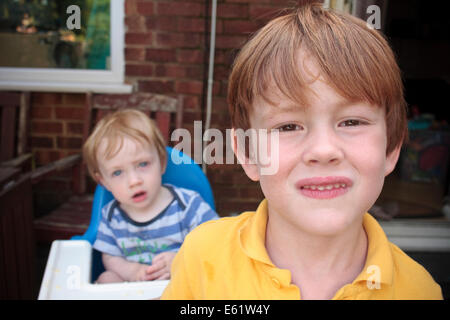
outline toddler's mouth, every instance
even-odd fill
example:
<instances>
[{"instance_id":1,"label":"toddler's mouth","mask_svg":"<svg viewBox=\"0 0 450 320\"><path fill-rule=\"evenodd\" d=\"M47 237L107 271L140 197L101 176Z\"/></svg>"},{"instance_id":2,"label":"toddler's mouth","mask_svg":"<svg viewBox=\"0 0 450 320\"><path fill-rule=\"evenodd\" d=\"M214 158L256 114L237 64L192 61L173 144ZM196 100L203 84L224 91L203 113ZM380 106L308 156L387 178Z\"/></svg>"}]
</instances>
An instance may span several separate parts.
<instances>
[{"instance_id":1,"label":"toddler's mouth","mask_svg":"<svg viewBox=\"0 0 450 320\"><path fill-rule=\"evenodd\" d=\"M140 202L146 199L147 193L145 191L141 191L136 193L132 196L133 201L136 202Z\"/></svg>"}]
</instances>

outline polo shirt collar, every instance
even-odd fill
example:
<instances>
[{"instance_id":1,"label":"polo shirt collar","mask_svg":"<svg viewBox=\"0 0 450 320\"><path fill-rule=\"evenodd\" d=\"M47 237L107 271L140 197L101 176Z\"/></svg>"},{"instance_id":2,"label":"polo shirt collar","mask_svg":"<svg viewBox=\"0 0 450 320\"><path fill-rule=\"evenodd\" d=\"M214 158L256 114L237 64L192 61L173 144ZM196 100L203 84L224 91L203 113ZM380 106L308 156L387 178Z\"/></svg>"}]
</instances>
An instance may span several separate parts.
<instances>
[{"instance_id":1,"label":"polo shirt collar","mask_svg":"<svg viewBox=\"0 0 450 320\"><path fill-rule=\"evenodd\" d=\"M390 244L382 228L370 214L366 213L363 218L363 226L366 232L368 240L368 247L365 266L363 270L353 282L353 284L363 281L375 281L374 272L379 271L380 282L388 285L392 285L394 272L394 264ZM251 258L273 267L275 267L268 255L265 245L265 237L268 215L268 208L267 201L265 198L259 205L255 213L246 222L239 231L239 239L242 250Z\"/></svg>"},{"instance_id":2,"label":"polo shirt collar","mask_svg":"<svg viewBox=\"0 0 450 320\"><path fill-rule=\"evenodd\" d=\"M265 236L268 216L267 201L265 198L259 205L255 213L250 217L239 231L239 239L242 250L251 258L271 266L274 266L267 252L265 245Z\"/></svg>"},{"instance_id":3,"label":"polo shirt collar","mask_svg":"<svg viewBox=\"0 0 450 320\"><path fill-rule=\"evenodd\" d=\"M368 247L366 261L364 268L357 278L355 279L353 283L361 281L374 281L374 274L379 271L380 282L392 286L394 274L394 263L390 244L383 230L377 221L368 213L366 213L363 218L363 226L366 232L368 240Z\"/></svg>"}]
</instances>

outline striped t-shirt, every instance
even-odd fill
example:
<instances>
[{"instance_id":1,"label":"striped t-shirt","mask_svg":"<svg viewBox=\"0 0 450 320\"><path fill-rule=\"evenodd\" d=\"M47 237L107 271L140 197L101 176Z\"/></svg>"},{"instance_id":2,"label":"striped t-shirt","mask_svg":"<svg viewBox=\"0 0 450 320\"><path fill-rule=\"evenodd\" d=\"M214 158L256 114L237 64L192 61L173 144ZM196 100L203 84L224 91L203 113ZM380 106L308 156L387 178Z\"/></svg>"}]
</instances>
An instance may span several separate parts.
<instances>
[{"instance_id":1,"label":"striped t-shirt","mask_svg":"<svg viewBox=\"0 0 450 320\"><path fill-rule=\"evenodd\" d=\"M130 261L147 264L151 264L152 260L157 254L167 251L177 252L181 246L187 234L197 226L206 221L219 218L217 214L201 197L197 192L167 184L163 185L170 190L173 196L171 203L155 217L147 222L137 222L131 219L124 210L120 208L119 203L114 199L104 206L96 240L93 246L96 250L110 255L123 257Z\"/></svg>"}]
</instances>

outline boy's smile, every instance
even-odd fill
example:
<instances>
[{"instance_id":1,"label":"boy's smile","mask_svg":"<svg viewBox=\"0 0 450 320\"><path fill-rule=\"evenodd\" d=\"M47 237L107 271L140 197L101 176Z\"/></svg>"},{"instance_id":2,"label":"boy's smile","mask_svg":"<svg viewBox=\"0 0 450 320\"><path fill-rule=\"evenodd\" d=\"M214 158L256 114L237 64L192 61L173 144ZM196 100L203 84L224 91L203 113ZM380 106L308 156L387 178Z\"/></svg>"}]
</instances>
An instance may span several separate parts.
<instances>
[{"instance_id":1,"label":"boy's smile","mask_svg":"<svg viewBox=\"0 0 450 320\"><path fill-rule=\"evenodd\" d=\"M349 178L343 177L329 176L331 177L319 177L303 179L299 180L296 184L296 186L303 195L307 197L315 198L320 199L327 199L337 197L343 194L349 190L353 183Z\"/></svg>"},{"instance_id":2,"label":"boy's smile","mask_svg":"<svg viewBox=\"0 0 450 320\"><path fill-rule=\"evenodd\" d=\"M244 164L243 168L252 180L259 180L264 194L268 200L269 216L269 224L275 220L287 227L315 234L330 235L343 232L352 225L361 225L363 215L375 202L381 191L385 176L394 169L398 156L399 148L386 156L387 139L384 109L364 102L351 102L346 100L324 81L321 76L310 80L308 105L302 106L287 98L273 85L269 98L273 105L260 97L255 98L250 116L251 127L257 129L278 130L279 134L278 146L268 146L278 148L279 156L278 171L272 175L262 175L260 165ZM314 64L309 64L308 69L316 75L318 70Z\"/></svg>"}]
</instances>

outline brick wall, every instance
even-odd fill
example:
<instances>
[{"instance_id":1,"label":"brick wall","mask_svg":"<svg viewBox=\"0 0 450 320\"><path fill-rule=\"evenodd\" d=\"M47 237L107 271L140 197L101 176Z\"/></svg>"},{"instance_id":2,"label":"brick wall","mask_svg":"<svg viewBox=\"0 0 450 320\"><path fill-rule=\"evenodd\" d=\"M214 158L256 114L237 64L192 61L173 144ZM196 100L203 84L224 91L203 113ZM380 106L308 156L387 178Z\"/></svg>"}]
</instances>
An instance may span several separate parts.
<instances>
[{"instance_id":1,"label":"brick wall","mask_svg":"<svg viewBox=\"0 0 450 320\"><path fill-rule=\"evenodd\" d=\"M211 1L201 0L179 0L175 1L159 0L126 0L125 17L126 32L125 41L126 81L134 84L138 91L159 93L173 95L182 95L184 102L184 127L192 131L194 120L205 120L206 78L208 63L209 21ZM231 64L238 49L248 38L250 34L262 26L282 8L293 5L296 1L282 0L218 0L217 21L212 123L210 127L224 130L230 127L226 98L227 80ZM79 151L83 142L81 136L84 101L84 94L54 93L32 93L32 111L31 144L37 164L41 165ZM208 176L212 185L218 212L223 216L246 210L254 210L262 197L259 185L248 179L239 165L212 165L208 167ZM45 188L59 194L68 189L67 179L59 177L45 184Z\"/></svg>"}]
</instances>

